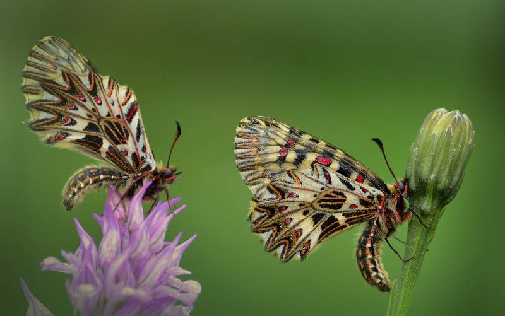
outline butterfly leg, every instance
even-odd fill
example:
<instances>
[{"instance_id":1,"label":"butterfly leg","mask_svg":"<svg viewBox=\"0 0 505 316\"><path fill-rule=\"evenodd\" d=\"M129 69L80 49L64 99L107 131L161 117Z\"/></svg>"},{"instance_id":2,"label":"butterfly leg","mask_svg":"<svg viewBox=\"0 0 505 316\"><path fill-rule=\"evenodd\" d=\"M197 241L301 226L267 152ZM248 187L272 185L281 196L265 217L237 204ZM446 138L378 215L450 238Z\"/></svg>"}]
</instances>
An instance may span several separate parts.
<instances>
[{"instance_id":1,"label":"butterfly leg","mask_svg":"<svg viewBox=\"0 0 505 316\"><path fill-rule=\"evenodd\" d=\"M153 202L150 207L147 213L148 214L150 214L154 208L154 207L158 202L158 196L156 196L153 200Z\"/></svg>"},{"instance_id":2,"label":"butterfly leg","mask_svg":"<svg viewBox=\"0 0 505 316\"><path fill-rule=\"evenodd\" d=\"M403 261L403 259L396 249L392 246L387 237L384 238L389 247L393 250L393 251L400 259L401 260Z\"/></svg>"},{"instance_id":3,"label":"butterfly leg","mask_svg":"<svg viewBox=\"0 0 505 316\"><path fill-rule=\"evenodd\" d=\"M157 203L159 199L158 195L157 194L154 198L153 204L151 206L147 214L150 214L154 207ZM169 195L169 192L167 188L165 186L164 189L166 196L167 201L168 203L170 199Z\"/></svg>"},{"instance_id":4,"label":"butterfly leg","mask_svg":"<svg viewBox=\"0 0 505 316\"><path fill-rule=\"evenodd\" d=\"M406 245L406 242L400 239L395 236L392 237L396 239L394 240L396 240L401 243L405 245ZM429 249L426 249L426 251L429 251Z\"/></svg>"},{"instance_id":5,"label":"butterfly leg","mask_svg":"<svg viewBox=\"0 0 505 316\"><path fill-rule=\"evenodd\" d=\"M419 215L415 212L413 208L412 207L408 210L413 213L415 217L419 220L420 224L424 226L426 229L431 230L431 227L427 226L422 220Z\"/></svg>"},{"instance_id":6,"label":"butterfly leg","mask_svg":"<svg viewBox=\"0 0 505 316\"><path fill-rule=\"evenodd\" d=\"M393 236L394 239L401 243L405 245L406 243L406 242L402 240L395 236Z\"/></svg>"},{"instance_id":7,"label":"butterfly leg","mask_svg":"<svg viewBox=\"0 0 505 316\"><path fill-rule=\"evenodd\" d=\"M392 249L395 254L399 257L401 261L405 263L410 261L414 257L412 257L408 259L404 259L393 246L392 246L387 237L384 238L389 247Z\"/></svg>"},{"instance_id":8,"label":"butterfly leg","mask_svg":"<svg viewBox=\"0 0 505 316\"><path fill-rule=\"evenodd\" d=\"M118 207L127 195L127 193L128 191L122 195L120 199L116 205L113 210L114 213Z\"/></svg>"},{"instance_id":9,"label":"butterfly leg","mask_svg":"<svg viewBox=\"0 0 505 316\"><path fill-rule=\"evenodd\" d=\"M135 183L134 181L122 195L119 201L116 205L113 211L115 212L118 207L123 201L126 197L130 197L130 198L134 195L137 188L139 185L137 180ZM125 206L126 208L126 205Z\"/></svg>"},{"instance_id":10,"label":"butterfly leg","mask_svg":"<svg viewBox=\"0 0 505 316\"><path fill-rule=\"evenodd\" d=\"M172 206L171 204L170 206L170 198L169 191L165 186L164 189L166 196L167 201L169 204L169 208L173 207Z\"/></svg>"},{"instance_id":11,"label":"butterfly leg","mask_svg":"<svg viewBox=\"0 0 505 316\"><path fill-rule=\"evenodd\" d=\"M390 237L392 237L398 240L398 238L394 237L394 233L396 230L395 226L390 226L388 230L388 231L384 237L384 239L388 245L393 251L400 259L403 263L410 261L413 257L408 259L404 259L398 252L391 244L388 239ZM402 241L400 241L403 243L406 243Z\"/></svg>"},{"instance_id":12,"label":"butterfly leg","mask_svg":"<svg viewBox=\"0 0 505 316\"><path fill-rule=\"evenodd\" d=\"M167 188L165 186L164 189L166 196L167 202L171 201L170 200L169 192Z\"/></svg>"}]
</instances>

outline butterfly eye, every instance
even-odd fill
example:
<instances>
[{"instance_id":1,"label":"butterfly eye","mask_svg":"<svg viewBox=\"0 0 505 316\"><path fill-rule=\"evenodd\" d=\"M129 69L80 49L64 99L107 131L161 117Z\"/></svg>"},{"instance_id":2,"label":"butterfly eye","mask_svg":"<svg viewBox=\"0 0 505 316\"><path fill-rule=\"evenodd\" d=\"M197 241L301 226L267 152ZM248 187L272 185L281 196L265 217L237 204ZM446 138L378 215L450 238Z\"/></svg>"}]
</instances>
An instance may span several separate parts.
<instances>
[{"instance_id":1,"label":"butterfly eye","mask_svg":"<svg viewBox=\"0 0 505 316\"><path fill-rule=\"evenodd\" d=\"M172 174L172 170L169 168L168 167L165 171L165 177L170 177Z\"/></svg>"},{"instance_id":2,"label":"butterfly eye","mask_svg":"<svg viewBox=\"0 0 505 316\"><path fill-rule=\"evenodd\" d=\"M403 192L405 188L404 182L398 182L398 188L400 192Z\"/></svg>"}]
</instances>

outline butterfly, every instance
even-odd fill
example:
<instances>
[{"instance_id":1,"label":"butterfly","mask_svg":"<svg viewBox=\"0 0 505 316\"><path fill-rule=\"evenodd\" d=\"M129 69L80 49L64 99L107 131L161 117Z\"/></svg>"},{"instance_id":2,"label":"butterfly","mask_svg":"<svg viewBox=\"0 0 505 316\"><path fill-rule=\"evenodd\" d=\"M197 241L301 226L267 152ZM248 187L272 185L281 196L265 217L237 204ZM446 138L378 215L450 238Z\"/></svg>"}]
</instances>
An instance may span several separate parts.
<instances>
[{"instance_id":1,"label":"butterfly","mask_svg":"<svg viewBox=\"0 0 505 316\"><path fill-rule=\"evenodd\" d=\"M75 150L98 160L108 163L111 167L85 167L71 176L63 190L63 203L67 210L71 210L90 191L100 186L109 185L126 188L123 197L130 197L147 181L152 181L142 198L147 201L155 200L161 191L168 193L166 186L172 183L179 175L174 167L157 165L146 136L138 103L134 93L128 86L120 85L112 77L101 75L87 58L61 38L50 36L41 39L31 50L22 73L22 89L31 118L28 124L30 129L38 134L47 145ZM172 146L172 150L181 133L180 126L177 122L177 132Z\"/></svg>"},{"instance_id":2,"label":"butterfly","mask_svg":"<svg viewBox=\"0 0 505 316\"><path fill-rule=\"evenodd\" d=\"M390 285L387 272L384 268L380 256L380 244L393 234L397 226L411 217L411 213L405 209L404 196L408 190L406 182L401 180L392 185L386 185L376 174L345 152L330 144L298 129L271 118L252 115L241 120L236 130L235 147L236 164L243 180L253 193L248 219L251 223L253 233L258 234L267 252L274 252L284 263L294 258L303 260L327 239L341 232L364 222L366 226L359 239L356 253L358 268L367 282L382 291L390 291Z\"/></svg>"}]
</instances>

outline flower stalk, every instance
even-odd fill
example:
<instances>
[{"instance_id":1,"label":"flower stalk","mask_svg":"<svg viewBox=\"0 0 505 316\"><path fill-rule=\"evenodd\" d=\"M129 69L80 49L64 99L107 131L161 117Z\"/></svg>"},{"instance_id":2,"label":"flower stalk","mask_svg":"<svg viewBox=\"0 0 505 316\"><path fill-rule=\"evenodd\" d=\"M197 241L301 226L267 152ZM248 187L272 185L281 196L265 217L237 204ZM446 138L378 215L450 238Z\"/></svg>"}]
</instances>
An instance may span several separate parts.
<instances>
[{"instance_id":1,"label":"flower stalk","mask_svg":"<svg viewBox=\"0 0 505 316\"><path fill-rule=\"evenodd\" d=\"M474 146L474 133L471 121L466 116L458 111L449 112L444 109L438 109L433 111L427 116L415 141L412 146L406 172L405 179L409 187L408 199L411 209L419 216L420 220L415 217L409 222L405 258L399 278L393 285L390 297L387 316L400 316L407 315L413 295L416 282L428 247L434 236L438 224L447 204L454 198L462 183L466 166Z\"/></svg>"}]
</instances>

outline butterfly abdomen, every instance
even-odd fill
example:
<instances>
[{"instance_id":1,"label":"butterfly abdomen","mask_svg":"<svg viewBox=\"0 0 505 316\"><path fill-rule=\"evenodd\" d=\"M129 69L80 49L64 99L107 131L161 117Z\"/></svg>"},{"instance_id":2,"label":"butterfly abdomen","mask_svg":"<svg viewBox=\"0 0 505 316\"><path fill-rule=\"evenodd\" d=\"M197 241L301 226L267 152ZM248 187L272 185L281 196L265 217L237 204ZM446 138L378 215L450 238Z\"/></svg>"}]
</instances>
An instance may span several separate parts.
<instances>
[{"instance_id":1,"label":"butterfly abdomen","mask_svg":"<svg viewBox=\"0 0 505 316\"><path fill-rule=\"evenodd\" d=\"M89 167L80 170L72 176L64 187L63 196L64 198L63 203L67 210L71 210L74 206L80 202L88 192L96 188L104 185L113 184L117 186L124 186L128 180L127 176L121 172L104 167Z\"/></svg>"},{"instance_id":2,"label":"butterfly abdomen","mask_svg":"<svg viewBox=\"0 0 505 316\"><path fill-rule=\"evenodd\" d=\"M377 286L380 291L385 292L390 291L390 286L387 272L382 265L380 248L381 238L381 233L379 228L371 222L365 229L359 239L356 254L358 266L363 276L368 283L373 286Z\"/></svg>"}]
</instances>

